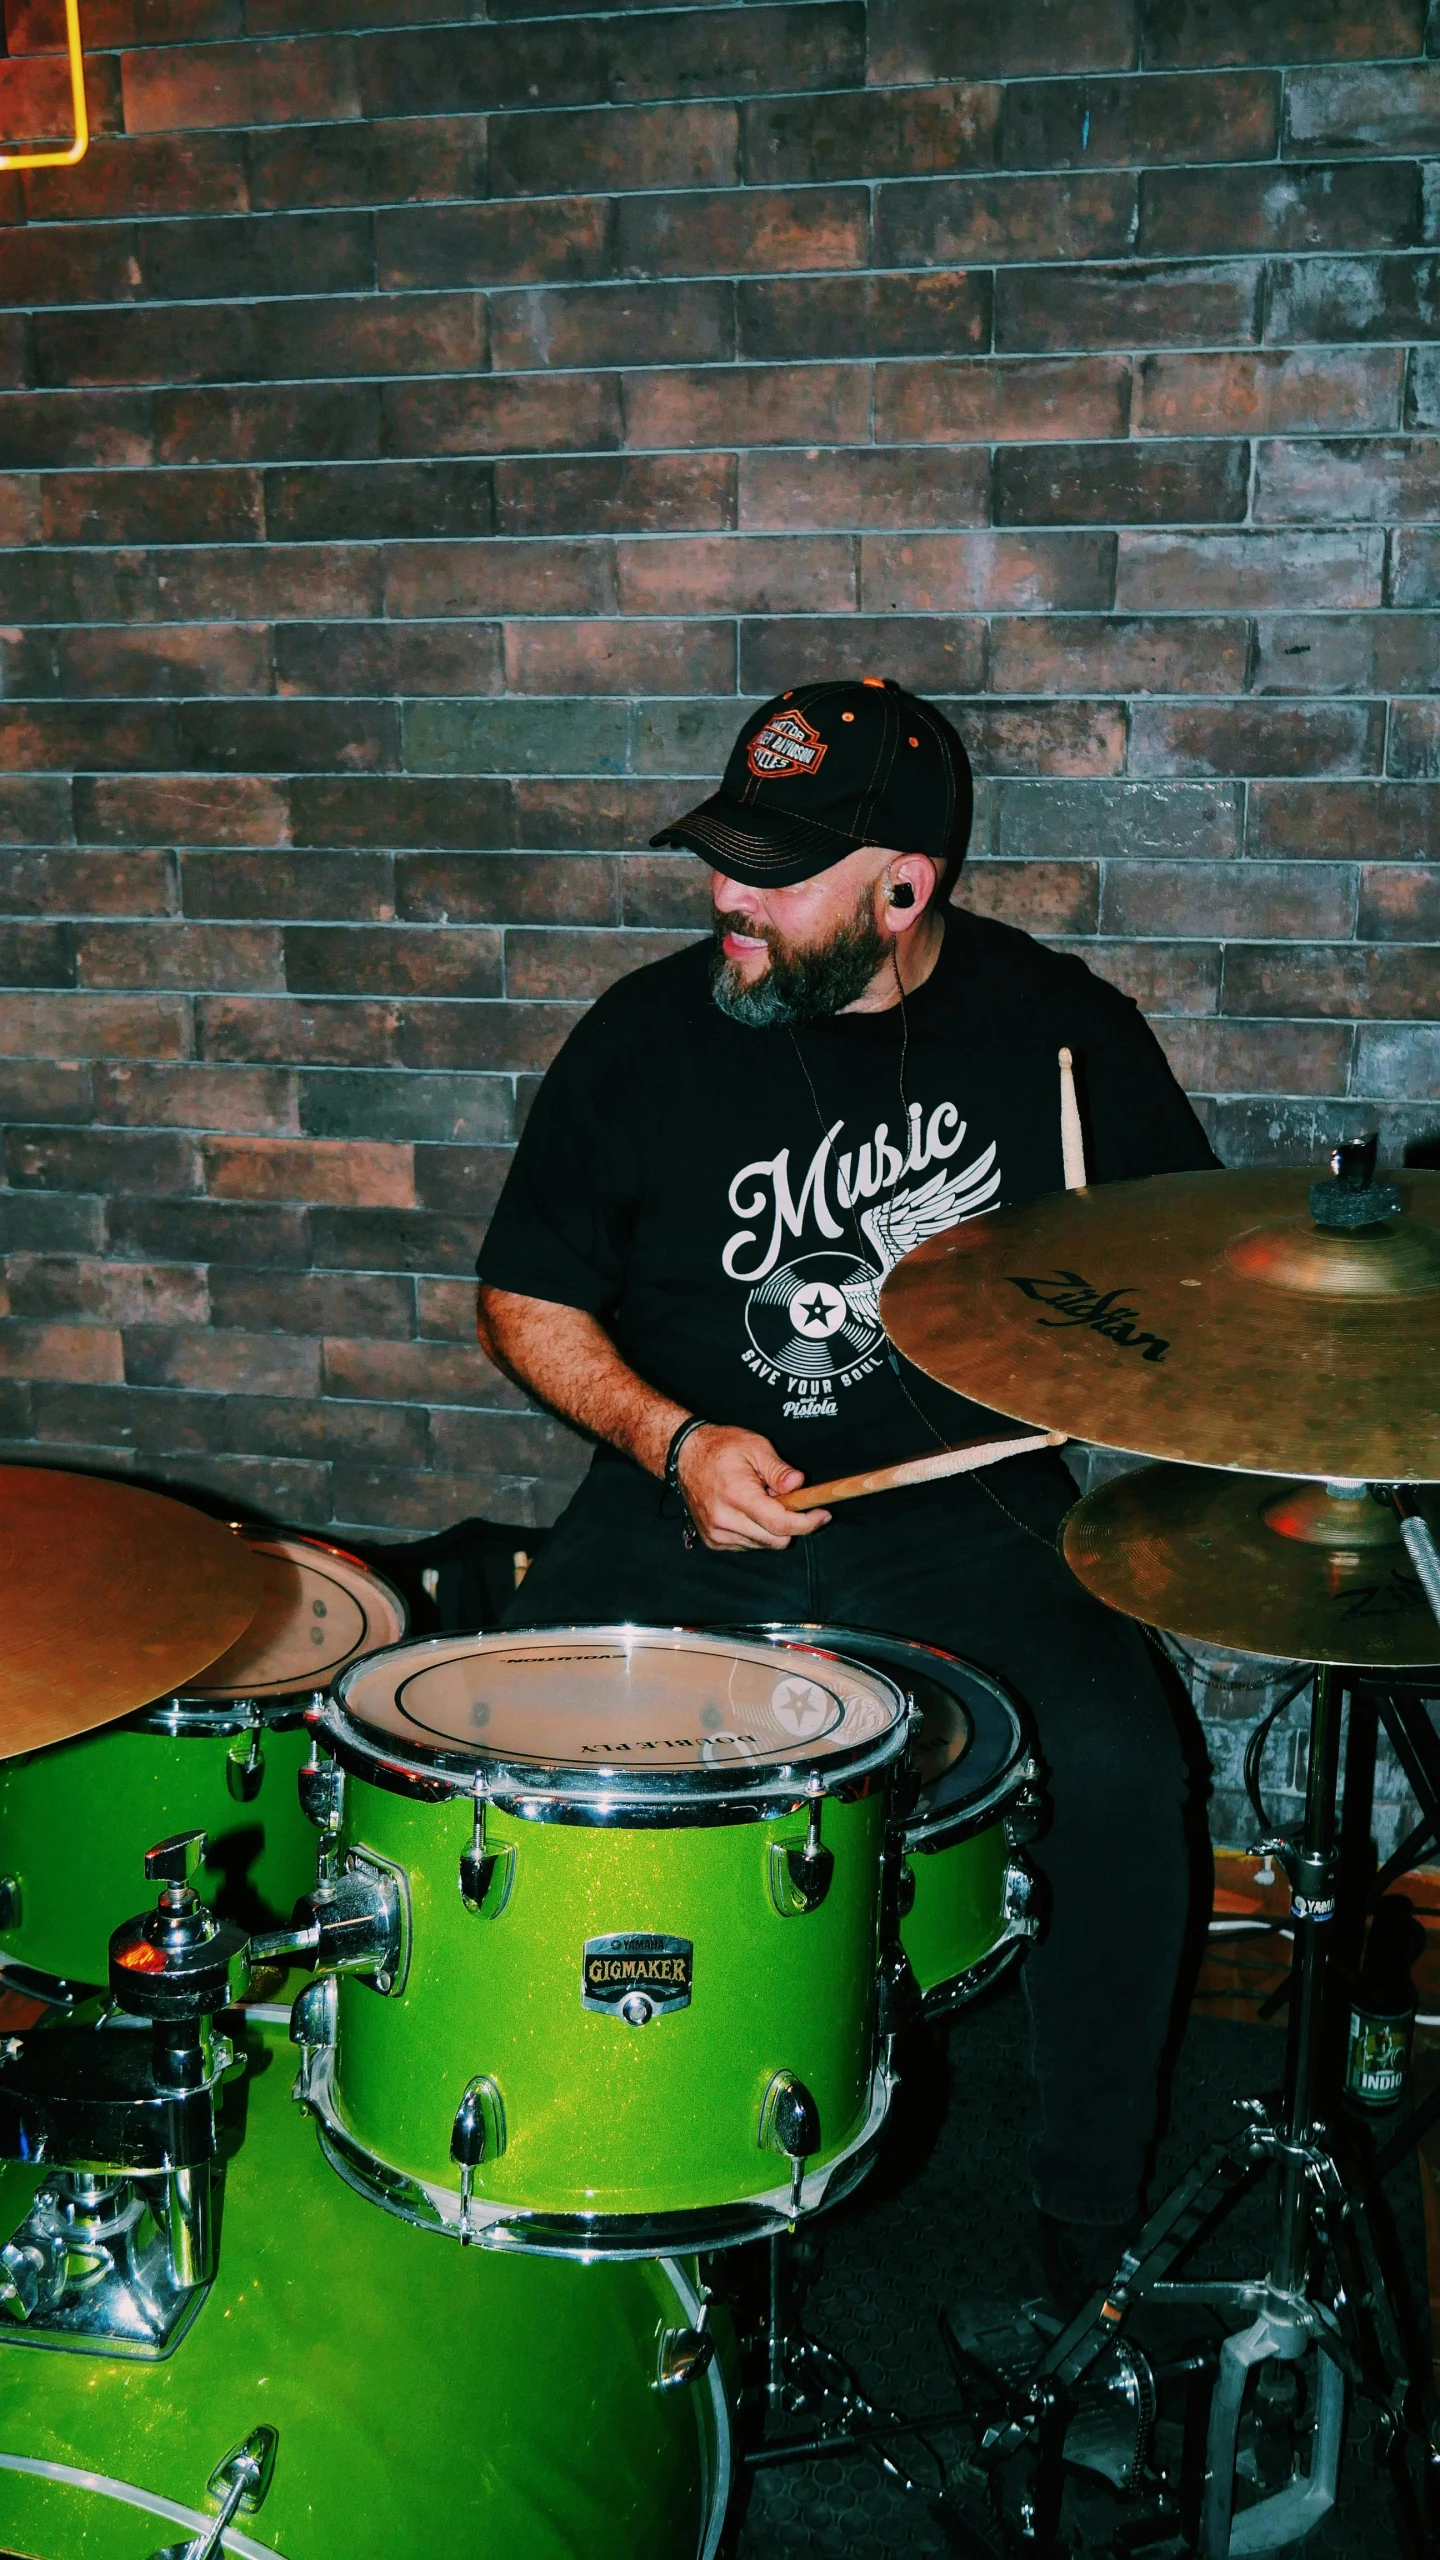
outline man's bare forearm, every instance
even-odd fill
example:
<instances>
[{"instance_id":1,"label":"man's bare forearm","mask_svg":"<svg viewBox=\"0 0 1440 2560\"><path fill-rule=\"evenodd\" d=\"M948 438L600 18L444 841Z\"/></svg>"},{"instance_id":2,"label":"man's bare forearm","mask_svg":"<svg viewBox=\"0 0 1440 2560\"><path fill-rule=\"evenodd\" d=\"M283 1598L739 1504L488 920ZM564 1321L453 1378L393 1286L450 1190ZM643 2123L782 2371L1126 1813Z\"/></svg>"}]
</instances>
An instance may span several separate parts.
<instances>
[{"instance_id":1,"label":"man's bare forearm","mask_svg":"<svg viewBox=\"0 0 1440 2560\"><path fill-rule=\"evenodd\" d=\"M669 1441L688 1410L649 1385L627 1364L599 1320L579 1309L494 1288L481 1287L477 1328L481 1346L495 1363L549 1407L593 1435L616 1446L653 1474L662 1476Z\"/></svg>"}]
</instances>

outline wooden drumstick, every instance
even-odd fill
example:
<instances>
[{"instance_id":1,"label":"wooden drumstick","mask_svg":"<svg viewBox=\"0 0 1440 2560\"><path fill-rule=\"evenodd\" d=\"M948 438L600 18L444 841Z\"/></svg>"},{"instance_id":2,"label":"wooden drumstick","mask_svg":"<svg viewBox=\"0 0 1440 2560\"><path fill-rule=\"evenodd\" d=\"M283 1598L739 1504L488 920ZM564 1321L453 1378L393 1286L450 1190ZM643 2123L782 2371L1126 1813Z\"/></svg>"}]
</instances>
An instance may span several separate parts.
<instances>
[{"instance_id":1,"label":"wooden drumstick","mask_svg":"<svg viewBox=\"0 0 1440 2560\"><path fill-rule=\"evenodd\" d=\"M783 1507L795 1513L824 1508L866 1495L970 1472L1010 1457L1064 1443L1069 1435L1056 1430L1010 1437L983 1437L917 1458L811 1486L802 1486L779 1498Z\"/></svg>"},{"instance_id":2,"label":"wooden drumstick","mask_svg":"<svg viewBox=\"0 0 1440 2560\"><path fill-rule=\"evenodd\" d=\"M1059 1049L1061 1142L1064 1185L1067 1190L1080 1190L1088 1187L1083 1135L1075 1088L1072 1053L1067 1045Z\"/></svg>"}]
</instances>

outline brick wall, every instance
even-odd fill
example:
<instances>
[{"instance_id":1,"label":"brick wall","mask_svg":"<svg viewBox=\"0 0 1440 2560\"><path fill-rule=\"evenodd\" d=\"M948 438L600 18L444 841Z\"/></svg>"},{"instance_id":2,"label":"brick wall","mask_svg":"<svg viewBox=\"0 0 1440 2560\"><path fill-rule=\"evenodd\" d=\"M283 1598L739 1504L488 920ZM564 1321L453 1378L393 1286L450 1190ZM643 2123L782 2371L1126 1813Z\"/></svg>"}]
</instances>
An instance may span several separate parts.
<instances>
[{"instance_id":1,"label":"brick wall","mask_svg":"<svg viewBox=\"0 0 1440 2560\"><path fill-rule=\"evenodd\" d=\"M1420 0L836 0L562 15L516 0L456 24L457 0L82 0L97 141L79 169L0 178L0 1073L9 1301L0 1392L4 1452L131 1468L311 1523L419 1531L471 1510L547 1518L575 1467L574 1443L486 1370L471 1342L473 1254L533 1081L589 998L700 921L700 866L636 848L718 768L743 703L803 674L885 671L949 701L985 779L965 899L1063 941L1141 998L1230 1161L1292 1157L1376 1119L1393 1157L1440 1128L1440 635L1440 165L1440 85ZM55 0L10 0L0 113L14 132L57 70Z\"/></svg>"}]
</instances>

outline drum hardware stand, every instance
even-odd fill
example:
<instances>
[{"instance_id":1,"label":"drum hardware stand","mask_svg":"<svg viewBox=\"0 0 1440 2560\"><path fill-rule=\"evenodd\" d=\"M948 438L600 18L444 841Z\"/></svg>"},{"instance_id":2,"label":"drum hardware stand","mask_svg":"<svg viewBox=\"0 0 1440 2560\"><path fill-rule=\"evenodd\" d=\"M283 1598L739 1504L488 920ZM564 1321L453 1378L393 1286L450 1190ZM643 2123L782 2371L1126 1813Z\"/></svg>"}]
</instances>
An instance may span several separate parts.
<instances>
[{"instance_id":1,"label":"drum hardware stand","mask_svg":"<svg viewBox=\"0 0 1440 2560\"><path fill-rule=\"evenodd\" d=\"M146 1878L161 1885L158 1908L118 1929L110 1943L110 1995L134 2024L110 2029L53 2027L0 2040L0 2158L56 2163L0 2255L0 2307L13 2342L152 2359L169 2352L197 2310L216 2270L213 2182L216 2148L215 2091L233 2057L230 2044L213 2033L215 2017L237 1996L249 1945L242 1932L212 1918L190 1882L205 1844L202 1832L164 1842L145 1857Z\"/></svg>"},{"instance_id":2,"label":"drum hardware stand","mask_svg":"<svg viewBox=\"0 0 1440 2560\"><path fill-rule=\"evenodd\" d=\"M1366 1904L1372 1909L1392 1884L1411 1872L1440 1840L1440 1743L1429 1710L1429 1701L1440 1695L1432 1675L1358 1678L1351 1692L1345 1791L1345 1827ZM1363 1871L1371 1860L1370 1833L1376 1739L1382 1727L1420 1810L1420 1818L1372 1877ZM1373 2169L1382 2180L1420 2143L1440 2116L1439 2086L1400 2122L1376 2150Z\"/></svg>"},{"instance_id":3,"label":"drum hardware stand","mask_svg":"<svg viewBox=\"0 0 1440 2560\"><path fill-rule=\"evenodd\" d=\"M842 2358L803 2336L797 2325L787 2326L784 2250L788 2234L774 2234L768 2245L768 2311L764 2397L767 2435L743 2455L745 2469L755 2471L859 2453L872 2455L902 2488L942 2511L950 2544L968 2560L1001 2560L993 2544L975 2532L951 2501L941 2456L930 2451L940 2479L931 2485L915 2478L889 2449L895 2439L973 2425L973 2408L965 2405L912 2419L874 2406ZM819 2426L798 2435L774 2431L786 2411L817 2413Z\"/></svg>"},{"instance_id":4,"label":"drum hardware stand","mask_svg":"<svg viewBox=\"0 0 1440 2560\"><path fill-rule=\"evenodd\" d=\"M1322 2109L1325 2003L1339 1867L1336 1815L1343 1674L1323 1664L1314 1677L1304 1819L1296 1837L1267 1837L1262 1848L1282 1861L1291 1885L1295 1952L1284 2088L1279 2104L1245 2099L1239 2134L1212 2147L1151 2214L1107 2289L1091 2298L1023 2380L1009 2386L969 2358L971 2374L1002 2406L982 2431L977 2460L988 2469L1027 2448L1037 2459L1023 2547L1041 2560L1057 2551L1067 2430L1077 2413L1076 2391L1123 2330L1126 2312L1139 2303L1248 2315L1248 2324L1223 2339L1209 2410L1203 2488L1192 2534L1199 2560L1225 2560L1287 2548L1305 2537L1334 2505L1348 2385L1377 2405L1404 2546L1410 2560L1432 2560L1438 2544L1406 2456L1418 2447L1429 2480L1437 2459L1417 2408L1417 2389L1399 2315L1385 2278L1357 2169L1333 2139ZM1312 2364L1315 2413L1307 2467L1247 2508L1234 2503L1247 2385L1259 2367L1298 2366ZM1266 2274L1241 2280L1172 2279L1170 2270L1263 2175L1277 2181L1272 2249Z\"/></svg>"}]
</instances>

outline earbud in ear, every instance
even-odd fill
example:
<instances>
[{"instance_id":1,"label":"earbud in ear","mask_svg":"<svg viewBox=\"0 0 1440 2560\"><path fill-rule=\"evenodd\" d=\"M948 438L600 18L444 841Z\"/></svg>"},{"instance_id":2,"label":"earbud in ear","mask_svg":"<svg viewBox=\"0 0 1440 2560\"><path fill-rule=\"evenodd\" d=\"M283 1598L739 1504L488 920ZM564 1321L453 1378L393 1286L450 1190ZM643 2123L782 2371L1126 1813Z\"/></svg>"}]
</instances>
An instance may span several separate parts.
<instances>
[{"instance_id":1,"label":"earbud in ear","mask_svg":"<svg viewBox=\"0 0 1440 2560\"><path fill-rule=\"evenodd\" d=\"M915 904L915 891L908 881L901 879L892 884L888 893L888 903L894 907L909 908Z\"/></svg>"}]
</instances>

